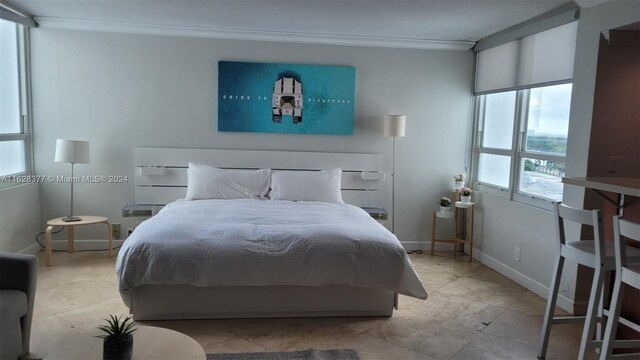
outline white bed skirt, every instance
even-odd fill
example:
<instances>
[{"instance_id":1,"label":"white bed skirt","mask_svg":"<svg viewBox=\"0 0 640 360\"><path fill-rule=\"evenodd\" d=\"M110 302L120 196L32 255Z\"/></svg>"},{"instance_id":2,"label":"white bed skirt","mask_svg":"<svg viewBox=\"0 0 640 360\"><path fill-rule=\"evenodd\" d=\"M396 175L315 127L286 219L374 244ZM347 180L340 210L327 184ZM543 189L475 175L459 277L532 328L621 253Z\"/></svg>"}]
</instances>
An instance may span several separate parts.
<instances>
[{"instance_id":1,"label":"white bed skirt","mask_svg":"<svg viewBox=\"0 0 640 360\"><path fill-rule=\"evenodd\" d=\"M397 305L397 295L393 291L342 286L323 286L315 287L293 286L248 286L236 287L230 286L208 287L204 288L185 285L144 285L127 291L131 301L130 311L135 320L209 319L226 318L312 317L369 316L391 316Z\"/></svg>"}]
</instances>

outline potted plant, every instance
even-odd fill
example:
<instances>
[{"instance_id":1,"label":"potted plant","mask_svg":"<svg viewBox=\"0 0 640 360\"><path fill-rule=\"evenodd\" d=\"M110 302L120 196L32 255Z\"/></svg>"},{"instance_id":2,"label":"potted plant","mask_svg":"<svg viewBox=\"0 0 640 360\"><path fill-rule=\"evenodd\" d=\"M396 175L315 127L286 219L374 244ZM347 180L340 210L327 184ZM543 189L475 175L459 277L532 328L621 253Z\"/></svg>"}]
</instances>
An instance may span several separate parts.
<instances>
[{"instance_id":1,"label":"potted plant","mask_svg":"<svg viewBox=\"0 0 640 360\"><path fill-rule=\"evenodd\" d=\"M467 187L464 187L459 190L461 202L465 204L469 204L470 202L472 190L471 189Z\"/></svg>"},{"instance_id":2,"label":"potted plant","mask_svg":"<svg viewBox=\"0 0 640 360\"><path fill-rule=\"evenodd\" d=\"M108 360L129 360L132 358L133 348L133 333L135 332L136 328L131 316L124 318L111 315L104 320L108 323L107 324L96 327L106 334L101 336L104 340L103 345L103 359Z\"/></svg>"},{"instance_id":3,"label":"potted plant","mask_svg":"<svg viewBox=\"0 0 640 360\"><path fill-rule=\"evenodd\" d=\"M456 189L460 189L464 187L464 182L465 178L463 174L453 175L454 185Z\"/></svg>"},{"instance_id":4,"label":"potted plant","mask_svg":"<svg viewBox=\"0 0 640 360\"><path fill-rule=\"evenodd\" d=\"M451 200L448 198L444 196L439 199L438 203L440 206L440 211L441 213L445 213L449 212L449 209L451 204Z\"/></svg>"}]
</instances>

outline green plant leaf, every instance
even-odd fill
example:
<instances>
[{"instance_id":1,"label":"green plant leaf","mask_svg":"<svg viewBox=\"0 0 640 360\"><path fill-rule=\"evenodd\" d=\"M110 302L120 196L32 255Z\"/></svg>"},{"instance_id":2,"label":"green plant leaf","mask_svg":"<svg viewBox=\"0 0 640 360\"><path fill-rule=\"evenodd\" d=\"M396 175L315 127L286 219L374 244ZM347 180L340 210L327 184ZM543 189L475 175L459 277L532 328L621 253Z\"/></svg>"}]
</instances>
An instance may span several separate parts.
<instances>
[{"instance_id":1,"label":"green plant leaf","mask_svg":"<svg viewBox=\"0 0 640 360\"><path fill-rule=\"evenodd\" d=\"M101 325L97 326L98 329L104 332L110 337L125 337L134 333L136 329L135 324L131 316L122 316L118 317L112 314L110 314L108 318L105 318L106 325Z\"/></svg>"}]
</instances>

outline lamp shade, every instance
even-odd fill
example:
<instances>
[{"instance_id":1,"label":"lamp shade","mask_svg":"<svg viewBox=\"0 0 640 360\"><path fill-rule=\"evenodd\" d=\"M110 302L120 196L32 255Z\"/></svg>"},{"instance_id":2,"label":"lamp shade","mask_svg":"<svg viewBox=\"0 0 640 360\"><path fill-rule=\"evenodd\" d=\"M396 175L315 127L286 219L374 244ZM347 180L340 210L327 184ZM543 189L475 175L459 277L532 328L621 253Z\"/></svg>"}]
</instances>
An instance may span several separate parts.
<instances>
[{"instance_id":1,"label":"lamp shade","mask_svg":"<svg viewBox=\"0 0 640 360\"><path fill-rule=\"evenodd\" d=\"M57 139L56 146L55 158L55 162L80 163L89 163L89 141L84 141Z\"/></svg>"},{"instance_id":2,"label":"lamp shade","mask_svg":"<svg viewBox=\"0 0 640 360\"><path fill-rule=\"evenodd\" d=\"M385 115L384 134L388 137L404 137L406 128L406 115Z\"/></svg>"}]
</instances>

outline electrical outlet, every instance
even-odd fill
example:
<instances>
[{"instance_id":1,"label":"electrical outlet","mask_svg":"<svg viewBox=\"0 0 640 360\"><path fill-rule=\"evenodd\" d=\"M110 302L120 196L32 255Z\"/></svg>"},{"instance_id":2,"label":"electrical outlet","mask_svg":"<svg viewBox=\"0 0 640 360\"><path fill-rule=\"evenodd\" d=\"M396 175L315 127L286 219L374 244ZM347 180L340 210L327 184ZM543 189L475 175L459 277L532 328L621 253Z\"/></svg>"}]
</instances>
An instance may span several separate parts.
<instances>
[{"instance_id":1,"label":"electrical outlet","mask_svg":"<svg viewBox=\"0 0 640 360\"><path fill-rule=\"evenodd\" d=\"M521 248L519 247L515 247L515 251L514 256L515 261L519 262L521 258Z\"/></svg>"},{"instance_id":2,"label":"electrical outlet","mask_svg":"<svg viewBox=\"0 0 640 360\"><path fill-rule=\"evenodd\" d=\"M112 226L112 235L114 239L120 239L121 231L121 224L117 223L113 223Z\"/></svg>"}]
</instances>

